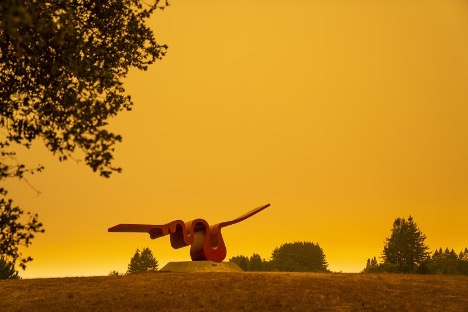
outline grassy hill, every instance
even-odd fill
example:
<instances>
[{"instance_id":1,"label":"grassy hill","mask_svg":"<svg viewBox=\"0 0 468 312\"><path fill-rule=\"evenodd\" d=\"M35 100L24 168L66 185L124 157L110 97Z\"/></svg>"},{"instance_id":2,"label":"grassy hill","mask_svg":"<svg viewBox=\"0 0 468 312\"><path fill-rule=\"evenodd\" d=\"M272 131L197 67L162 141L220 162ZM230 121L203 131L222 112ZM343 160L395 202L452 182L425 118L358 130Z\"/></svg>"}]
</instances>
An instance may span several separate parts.
<instances>
[{"instance_id":1,"label":"grassy hill","mask_svg":"<svg viewBox=\"0 0 468 312\"><path fill-rule=\"evenodd\" d=\"M169 273L148 272L148 273L123 276L62 278L0 281L0 311L216 311L363 311L468 311L468 276L412 275L380 274L333 274L299 273Z\"/></svg>"}]
</instances>

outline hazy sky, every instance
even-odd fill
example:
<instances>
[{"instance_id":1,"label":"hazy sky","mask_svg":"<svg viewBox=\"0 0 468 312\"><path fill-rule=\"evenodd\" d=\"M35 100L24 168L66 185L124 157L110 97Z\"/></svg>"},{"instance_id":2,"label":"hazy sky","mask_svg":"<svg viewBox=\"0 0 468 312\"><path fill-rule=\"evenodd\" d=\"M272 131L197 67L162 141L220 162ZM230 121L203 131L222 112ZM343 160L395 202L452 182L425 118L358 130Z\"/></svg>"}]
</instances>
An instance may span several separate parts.
<instances>
[{"instance_id":1,"label":"hazy sky","mask_svg":"<svg viewBox=\"0 0 468 312\"><path fill-rule=\"evenodd\" d=\"M23 209L38 212L47 230L24 253L34 257L22 277L108 274L112 270L124 272L136 248L150 247L160 263L190 259L188 248L173 250L167 237L151 241L145 233L107 233L108 228L119 223L144 223L161 224L176 219L188 220L200 217L211 223L228 220L260 205L271 203L271 207L248 220L223 230L229 258L241 254L249 256L255 252L268 259L273 249L286 242L301 241L318 242L325 252L331 270L353 272L362 271L368 258L380 255L395 218L412 216L425 235L430 248L449 247L459 251L468 245L468 121L468 2L464 0L381 0L203 1L173 0L169 8L156 14L151 21L159 42L169 44L168 56L145 72L132 71L126 80L126 88L135 101L134 111L123 114L111 121L111 128L125 137L115 153L116 161L125 170L109 179L101 178L78 160L61 163L38 144L28 153L21 152L18 158L31 164L40 163L46 165L46 172L28 178L29 183L42 192L39 196L23 181L8 182L9 193Z\"/></svg>"}]
</instances>

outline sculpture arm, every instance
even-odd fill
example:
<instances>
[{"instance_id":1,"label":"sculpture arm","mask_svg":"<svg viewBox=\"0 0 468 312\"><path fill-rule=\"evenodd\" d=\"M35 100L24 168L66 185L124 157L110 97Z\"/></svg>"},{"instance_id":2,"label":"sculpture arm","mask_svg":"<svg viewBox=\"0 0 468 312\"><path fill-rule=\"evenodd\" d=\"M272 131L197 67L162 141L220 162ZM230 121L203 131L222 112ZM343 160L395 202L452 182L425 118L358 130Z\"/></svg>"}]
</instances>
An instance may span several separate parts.
<instances>
[{"instance_id":1,"label":"sculpture arm","mask_svg":"<svg viewBox=\"0 0 468 312\"><path fill-rule=\"evenodd\" d=\"M270 204L266 204L266 205L261 206L254 209L241 216L230 221L220 222L218 225L221 227L223 227L235 224L240 222L254 215L270 206Z\"/></svg>"}]
</instances>

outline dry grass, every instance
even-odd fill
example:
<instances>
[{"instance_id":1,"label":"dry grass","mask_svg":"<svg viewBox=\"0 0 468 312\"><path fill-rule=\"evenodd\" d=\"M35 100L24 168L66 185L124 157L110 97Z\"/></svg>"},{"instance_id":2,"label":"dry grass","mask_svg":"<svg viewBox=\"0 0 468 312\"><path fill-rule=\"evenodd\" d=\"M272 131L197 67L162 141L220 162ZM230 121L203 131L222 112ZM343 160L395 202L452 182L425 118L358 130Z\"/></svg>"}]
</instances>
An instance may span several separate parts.
<instances>
[{"instance_id":1,"label":"dry grass","mask_svg":"<svg viewBox=\"0 0 468 312\"><path fill-rule=\"evenodd\" d=\"M144 274L110 277L93 277L0 281L0 311L216 311L388 311L468 311L468 276L411 275L377 274L329 274L295 273L165 273L148 272Z\"/></svg>"}]
</instances>

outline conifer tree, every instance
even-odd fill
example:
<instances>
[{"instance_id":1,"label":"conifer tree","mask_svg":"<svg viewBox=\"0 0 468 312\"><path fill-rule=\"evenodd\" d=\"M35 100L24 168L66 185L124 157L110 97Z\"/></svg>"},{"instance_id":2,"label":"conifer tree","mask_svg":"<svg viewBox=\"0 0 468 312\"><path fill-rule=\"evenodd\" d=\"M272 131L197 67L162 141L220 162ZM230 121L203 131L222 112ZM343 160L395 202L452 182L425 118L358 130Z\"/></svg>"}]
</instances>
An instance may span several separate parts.
<instances>
[{"instance_id":1,"label":"conifer tree","mask_svg":"<svg viewBox=\"0 0 468 312\"><path fill-rule=\"evenodd\" d=\"M464 261L468 261L468 248L464 247L466 248L464 250L460 252L459 257L460 260Z\"/></svg>"},{"instance_id":2,"label":"conifer tree","mask_svg":"<svg viewBox=\"0 0 468 312\"><path fill-rule=\"evenodd\" d=\"M149 270L158 270L158 262L153 255L149 248L144 248L141 252L137 248L133 257L132 257L128 266L127 274L137 273L141 272L145 272Z\"/></svg>"},{"instance_id":3,"label":"conifer tree","mask_svg":"<svg viewBox=\"0 0 468 312\"><path fill-rule=\"evenodd\" d=\"M142 270L146 271L150 269L151 270L157 270L158 268L158 262L154 256L153 255L152 251L148 248L144 248L141 253L140 256L140 261Z\"/></svg>"},{"instance_id":4,"label":"conifer tree","mask_svg":"<svg viewBox=\"0 0 468 312\"><path fill-rule=\"evenodd\" d=\"M468 274L468 258L465 258L468 254L464 255L468 251L465 247L465 251L461 251L458 255L453 248L451 249L447 248L444 250L441 248L435 250L433 254L429 263L430 272L436 274Z\"/></svg>"},{"instance_id":5,"label":"conifer tree","mask_svg":"<svg viewBox=\"0 0 468 312\"><path fill-rule=\"evenodd\" d=\"M368 258L367 261L365 269L362 271L365 273L379 272L380 267L375 256L372 259Z\"/></svg>"},{"instance_id":6,"label":"conifer tree","mask_svg":"<svg viewBox=\"0 0 468 312\"><path fill-rule=\"evenodd\" d=\"M140 265L140 250L138 249L136 249L136 251L133 257L132 257L128 266L127 273L128 274L134 273L141 272Z\"/></svg>"},{"instance_id":7,"label":"conifer tree","mask_svg":"<svg viewBox=\"0 0 468 312\"><path fill-rule=\"evenodd\" d=\"M418 227L411 216L407 220L404 218L398 218L394 221L391 236L386 239L382 257L384 261L384 264L388 264L397 266L397 272L415 272L422 263L427 260L429 256L428 249L424 242L426 237Z\"/></svg>"},{"instance_id":8,"label":"conifer tree","mask_svg":"<svg viewBox=\"0 0 468 312\"><path fill-rule=\"evenodd\" d=\"M461 251L459 256L460 266L460 272L463 274L468 275L468 248L465 248L464 251Z\"/></svg>"}]
</instances>

